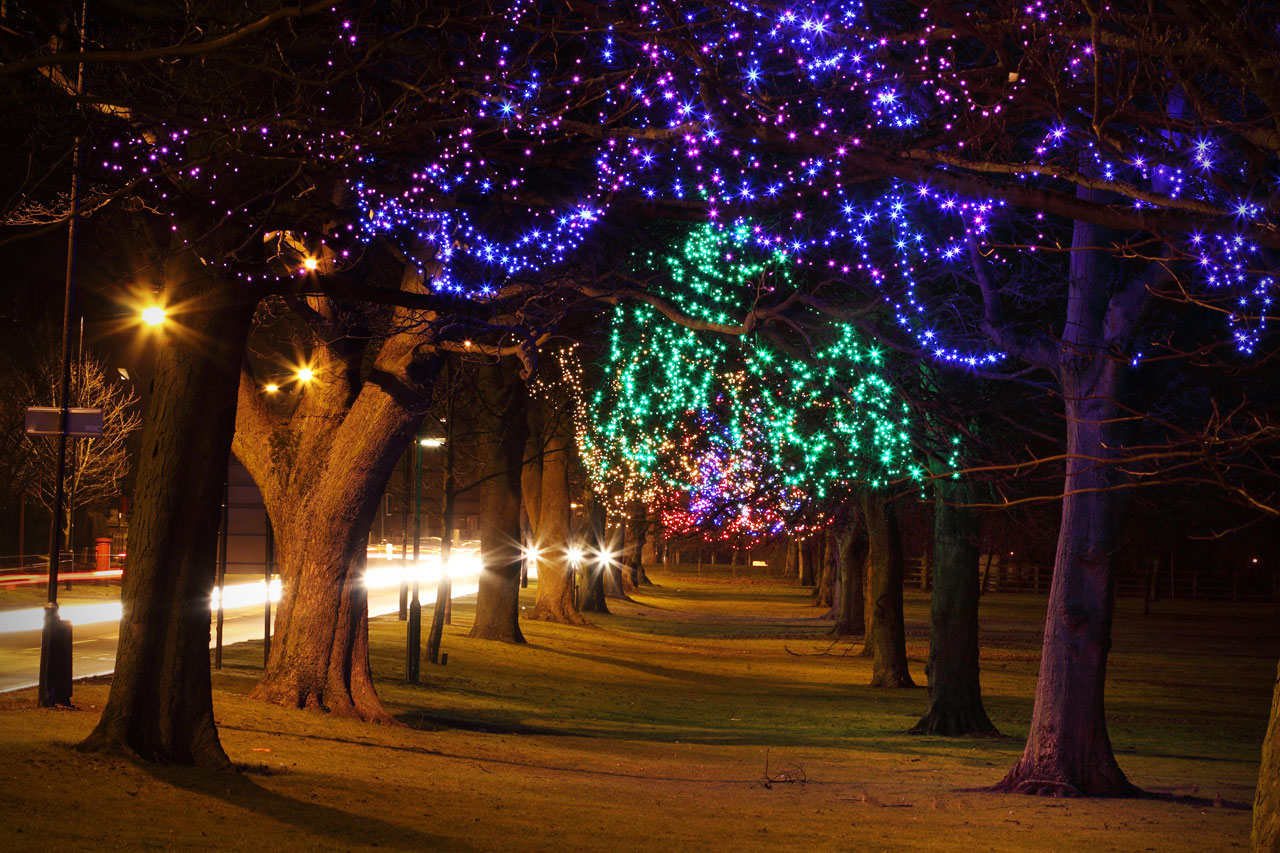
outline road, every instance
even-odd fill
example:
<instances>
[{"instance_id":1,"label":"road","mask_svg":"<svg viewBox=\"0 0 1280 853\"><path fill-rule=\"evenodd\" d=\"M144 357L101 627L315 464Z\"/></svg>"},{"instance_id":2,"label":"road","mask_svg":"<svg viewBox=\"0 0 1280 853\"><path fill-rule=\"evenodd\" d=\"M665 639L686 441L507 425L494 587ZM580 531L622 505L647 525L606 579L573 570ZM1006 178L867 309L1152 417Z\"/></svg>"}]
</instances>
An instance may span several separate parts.
<instances>
[{"instance_id":1,"label":"road","mask_svg":"<svg viewBox=\"0 0 1280 853\"><path fill-rule=\"evenodd\" d=\"M73 622L73 677L77 679L111 673L114 667L120 616L120 602L110 600L92 604L67 605L61 615ZM40 609L0 611L0 693L35 686L37 682L41 640ZM263 636L263 583L259 582L228 587L223 629L223 646L252 640L261 640ZM373 617L397 612L399 608L398 561L379 561L371 555L369 562L369 615ZM456 599L475 594L478 559L458 560L451 597ZM436 580L428 568L420 584L420 599L423 605L434 604Z\"/></svg>"}]
</instances>

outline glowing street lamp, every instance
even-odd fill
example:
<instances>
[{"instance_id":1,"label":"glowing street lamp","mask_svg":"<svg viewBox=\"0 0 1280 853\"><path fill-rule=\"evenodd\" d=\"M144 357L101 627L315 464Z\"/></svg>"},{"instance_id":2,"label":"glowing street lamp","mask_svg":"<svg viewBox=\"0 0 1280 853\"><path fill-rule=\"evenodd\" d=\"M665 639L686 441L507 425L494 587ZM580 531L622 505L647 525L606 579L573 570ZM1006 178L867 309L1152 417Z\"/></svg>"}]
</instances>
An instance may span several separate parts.
<instances>
[{"instance_id":1,"label":"glowing street lamp","mask_svg":"<svg viewBox=\"0 0 1280 853\"><path fill-rule=\"evenodd\" d=\"M141 313L141 317L144 323L151 326L158 326L162 324L166 318L166 310L162 307L154 305L145 308Z\"/></svg>"},{"instance_id":2,"label":"glowing street lamp","mask_svg":"<svg viewBox=\"0 0 1280 853\"><path fill-rule=\"evenodd\" d=\"M298 380L305 383L311 381L314 377L314 373L312 369L308 367L304 367L298 370L297 375Z\"/></svg>"},{"instance_id":3,"label":"glowing street lamp","mask_svg":"<svg viewBox=\"0 0 1280 853\"><path fill-rule=\"evenodd\" d=\"M271 393L276 393L279 389L279 385L271 383L264 386L264 391Z\"/></svg>"}]
</instances>

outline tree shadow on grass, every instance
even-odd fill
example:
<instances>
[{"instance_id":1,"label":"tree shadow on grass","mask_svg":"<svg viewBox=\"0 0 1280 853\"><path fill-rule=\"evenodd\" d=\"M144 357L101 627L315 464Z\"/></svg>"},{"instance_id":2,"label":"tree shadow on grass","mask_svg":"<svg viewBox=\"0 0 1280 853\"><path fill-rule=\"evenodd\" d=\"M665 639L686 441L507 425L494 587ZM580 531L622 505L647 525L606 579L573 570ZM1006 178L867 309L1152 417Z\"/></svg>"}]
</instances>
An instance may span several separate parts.
<instances>
[{"instance_id":1,"label":"tree shadow on grass","mask_svg":"<svg viewBox=\"0 0 1280 853\"><path fill-rule=\"evenodd\" d=\"M344 810L320 803L305 802L265 788L255 782L249 774L262 771L250 765L236 765L242 772L214 772L204 769L153 764L138 761L136 767L162 783L197 794L224 801L237 807L330 840L338 844L362 847L375 843L395 849L434 849L473 850L458 840L429 834L410 827Z\"/></svg>"}]
</instances>

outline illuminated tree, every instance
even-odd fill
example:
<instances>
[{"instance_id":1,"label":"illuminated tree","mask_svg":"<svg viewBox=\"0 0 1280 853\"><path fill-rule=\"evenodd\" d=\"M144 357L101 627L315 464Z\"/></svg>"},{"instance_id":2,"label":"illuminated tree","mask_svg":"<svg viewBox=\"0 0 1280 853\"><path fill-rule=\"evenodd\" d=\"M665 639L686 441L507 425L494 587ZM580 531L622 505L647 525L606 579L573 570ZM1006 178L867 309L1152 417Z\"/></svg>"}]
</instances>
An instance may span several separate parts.
<instances>
[{"instance_id":1,"label":"illuminated tree","mask_svg":"<svg viewBox=\"0 0 1280 853\"><path fill-rule=\"evenodd\" d=\"M591 426L580 438L588 471L601 487L621 482L623 506L638 498L657 507L666 526L680 534L703 529L722 537L776 535L788 524L797 525L803 510L857 484L879 489L891 478L921 479L922 469L913 462L906 410L881 372L884 352L864 345L849 324L806 329L791 305L799 292L791 276L788 251L772 247L762 228L741 220L728 228L710 224L694 229L667 254L652 253L642 262L648 271L662 274L651 282L649 292L675 305L684 317L718 324L749 309L780 318L776 326L765 320L754 335L724 336L669 322L650 306L619 307L612 313L602 386L590 400Z\"/></svg>"},{"instance_id":2,"label":"illuminated tree","mask_svg":"<svg viewBox=\"0 0 1280 853\"><path fill-rule=\"evenodd\" d=\"M217 366L193 347L162 377L211 399L222 424L172 451L214 461L225 455L238 354L256 301L265 293L313 287L336 294L361 259L363 239L390 238L410 258L434 257L442 267L432 293L473 297L472 320L493 300L533 286L613 224L660 214L727 223L748 216L767 222L760 235L804 272L805 290L787 306L766 300L715 320L684 316L678 304L631 281L562 281L561 302L540 304L552 318L581 303L636 300L695 329L745 334L798 308L875 328L887 346L978 375L1018 375L1023 364L1064 402L1068 463L1043 667L1028 750L1003 787L1014 790L1115 795L1132 790L1110 754L1102 703L1111 614L1113 522L1123 513L1124 447L1165 369L1183 355L1172 332L1193 309L1163 309L1157 294L1222 311L1228 338L1246 354L1262 348L1274 287L1268 253L1278 246L1269 187L1275 159L1274 12L1264 3L1220 9L1169 0L1137 14L1087 3L869 4L849 2L781 8L754 3L611 4L505 3L351 8L371 14L334 15L327 4L264 12L263 25L163 19L142 35L103 27L90 41L126 51L87 54L92 97L61 99L72 117L88 101L105 124L129 129L92 157L131 189L151 182L146 208L176 212L167 278L216 317L191 315L190 330L228 345ZM191 556L212 542L215 487L185 497L162 492L167 478L139 477L161 537L139 557L182 566L181 578L207 575ZM78 55L59 47L52 18L29 3L30 50L0 68L3 78L40 81L24 94L65 91ZM286 231L342 260L322 286L262 261L281 243L261 238ZM155 601L133 609L139 629L188 610L200 584L147 579ZM169 714L181 725L127 723L142 732L187 731L195 719L202 752L220 758L203 696ZM188 652L157 651L175 678L197 667L198 626L192 620ZM180 429L192 423L198 401L175 392L166 411ZM133 736L145 754L188 756L149 734ZM18 212L32 223L51 207L27 204ZM366 47L392 59L375 73ZM219 62L221 50L244 51L244 62ZM373 10L408 14L380 26ZM117 741L127 726L112 708ZM259 75L263 55L280 65ZM859 317L870 298L881 311ZM121 698L133 682L118 675Z\"/></svg>"}]
</instances>

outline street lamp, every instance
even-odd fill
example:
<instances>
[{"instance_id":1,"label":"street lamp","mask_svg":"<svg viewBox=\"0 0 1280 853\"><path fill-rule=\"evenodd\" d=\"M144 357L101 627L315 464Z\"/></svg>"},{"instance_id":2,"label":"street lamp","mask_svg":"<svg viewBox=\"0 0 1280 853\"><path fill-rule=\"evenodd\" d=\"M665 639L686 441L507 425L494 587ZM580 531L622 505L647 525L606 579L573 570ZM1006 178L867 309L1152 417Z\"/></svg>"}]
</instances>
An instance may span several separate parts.
<instances>
[{"instance_id":1,"label":"street lamp","mask_svg":"<svg viewBox=\"0 0 1280 853\"><path fill-rule=\"evenodd\" d=\"M406 647L406 681L415 684L419 682L421 655L421 605L419 593L420 575L419 567L421 528L421 472L423 439L419 439L414 446L414 533L413 552L414 566L410 595Z\"/></svg>"},{"instance_id":2,"label":"street lamp","mask_svg":"<svg viewBox=\"0 0 1280 853\"><path fill-rule=\"evenodd\" d=\"M156 305L152 305L144 309L141 313L141 317L144 323L151 326L159 326L165 321L167 313L164 308Z\"/></svg>"}]
</instances>

